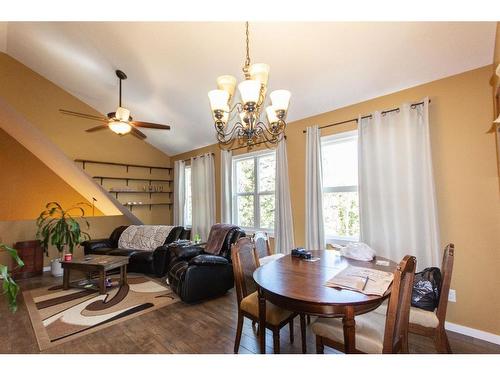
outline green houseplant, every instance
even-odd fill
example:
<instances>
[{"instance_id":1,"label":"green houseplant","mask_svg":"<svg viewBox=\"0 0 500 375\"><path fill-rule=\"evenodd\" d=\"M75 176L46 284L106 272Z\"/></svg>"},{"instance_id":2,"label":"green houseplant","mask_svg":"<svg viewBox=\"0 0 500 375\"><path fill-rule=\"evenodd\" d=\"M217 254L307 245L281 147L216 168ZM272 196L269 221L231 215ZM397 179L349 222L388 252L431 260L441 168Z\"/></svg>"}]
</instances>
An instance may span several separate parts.
<instances>
[{"instance_id":1,"label":"green houseplant","mask_svg":"<svg viewBox=\"0 0 500 375\"><path fill-rule=\"evenodd\" d=\"M19 287L12 277L6 265L0 264L0 276L2 280L2 289L4 294L6 295L7 301L12 312L15 312L17 309L17 296L19 291ZM17 265L17 267L23 267L24 265L23 261L19 257L16 250L0 242L0 251L4 251L7 252Z\"/></svg>"},{"instance_id":2,"label":"green houseplant","mask_svg":"<svg viewBox=\"0 0 500 375\"><path fill-rule=\"evenodd\" d=\"M77 219L82 219L86 225L88 230L89 224L84 216L85 212L83 206L90 205L86 203L79 203L66 210L62 208L60 204L56 202L49 202L36 220L37 229L37 239L40 239L46 255L48 256L48 246L52 245L56 247L59 253L59 258L51 260L51 271L54 276L60 276L63 272L59 261L65 250L73 253L74 249L83 241L90 239L89 234L81 230L80 225Z\"/></svg>"}]
</instances>

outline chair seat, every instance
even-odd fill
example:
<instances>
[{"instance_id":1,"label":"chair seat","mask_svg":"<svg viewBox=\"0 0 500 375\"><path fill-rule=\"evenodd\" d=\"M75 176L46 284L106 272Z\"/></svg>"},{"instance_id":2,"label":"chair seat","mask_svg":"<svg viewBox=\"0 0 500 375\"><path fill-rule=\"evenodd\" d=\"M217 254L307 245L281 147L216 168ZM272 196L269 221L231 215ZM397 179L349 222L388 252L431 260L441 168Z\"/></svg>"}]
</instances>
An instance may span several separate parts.
<instances>
[{"instance_id":1,"label":"chair seat","mask_svg":"<svg viewBox=\"0 0 500 375\"><path fill-rule=\"evenodd\" d=\"M415 307L411 306L410 309L409 324L416 324L424 327L431 328L435 328L440 324L435 311L429 311L425 310ZM385 316L387 311L387 300L379 307L372 312L376 313L381 314Z\"/></svg>"},{"instance_id":2,"label":"chair seat","mask_svg":"<svg viewBox=\"0 0 500 375\"><path fill-rule=\"evenodd\" d=\"M435 328L439 325L439 321L435 311L429 311L425 310L415 307L411 307L410 312L409 323L412 324L418 324L418 325L430 328Z\"/></svg>"},{"instance_id":3,"label":"chair seat","mask_svg":"<svg viewBox=\"0 0 500 375\"><path fill-rule=\"evenodd\" d=\"M356 324L355 327L355 337L356 349L365 353L382 354L383 347L385 324L386 317L380 313L371 312L366 314L360 315L355 317ZM342 319L338 318L318 318L315 322L311 324L311 328L314 333L319 336L324 337L342 344L344 343L344 336Z\"/></svg>"},{"instance_id":4,"label":"chair seat","mask_svg":"<svg viewBox=\"0 0 500 375\"><path fill-rule=\"evenodd\" d=\"M259 257L259 262L261 266L262 266L268 263L276 260L284 256L285 256L285 254L279 253L275 254L274 254L260 258Z\"/></svg>"},{"instance_id":5,"label":"chair seat","mask_svg":"<svg viewBox=\"0 0 500 375\"><path fill-rule=\"evenodd\" d=\"M266 321L271 324L277 326L281 323L289 318L293 313L289 311L283 309L269 302L266 302ZM255 317L259 318L258 294L259 293L255 292L242 299L240 306L240 309L250 314Z\"/></svg>"}]
</instances>

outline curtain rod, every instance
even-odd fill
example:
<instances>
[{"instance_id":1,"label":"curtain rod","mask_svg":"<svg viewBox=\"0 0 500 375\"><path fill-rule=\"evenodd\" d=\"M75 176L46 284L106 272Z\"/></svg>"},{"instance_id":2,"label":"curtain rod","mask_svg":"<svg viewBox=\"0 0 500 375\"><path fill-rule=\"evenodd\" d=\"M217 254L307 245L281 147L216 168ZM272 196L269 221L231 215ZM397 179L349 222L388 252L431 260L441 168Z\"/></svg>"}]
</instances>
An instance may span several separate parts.
<instances>
[{"instance_id":1,"label":"curtain rod","mask_svg":"<svg viewBox=\"0 0 500 375\"><path fill-rule=\"evenodd\" d=\"M208 154L206 153L201 155L195 156L195 157L182 160L182 161L186 162L192 160L190 159L202 158L200 157L205 157L205 154ZM212 153L208 153L211 154L213 156L215 156L215 153L211 152Z\"/></svg>"},{"instance_id":2,"label":"curtain rod","mask_svg":"<svg viewBox=\"0 0 500 375\"><path fill-rule=\"evenodd\" d=\"M352 119L346 120L318 127L320 128L318 129L322 129L335 126L340 125L351 122L358 122L358 118L354 118ZM399 106L398 108L388 109L390 110L381 111L382 115L400 110ZM423 100L422 102L415 103L410 105L412 109L416 108L416 107L424 104ZM361 117L361 119L371 118L372 117L371 113L370 115L366 115ZM307 130L303 130L303 134L307 132ZM431 103L431 100L429 100L429 103Z\"/></svg>"}]
</instances>

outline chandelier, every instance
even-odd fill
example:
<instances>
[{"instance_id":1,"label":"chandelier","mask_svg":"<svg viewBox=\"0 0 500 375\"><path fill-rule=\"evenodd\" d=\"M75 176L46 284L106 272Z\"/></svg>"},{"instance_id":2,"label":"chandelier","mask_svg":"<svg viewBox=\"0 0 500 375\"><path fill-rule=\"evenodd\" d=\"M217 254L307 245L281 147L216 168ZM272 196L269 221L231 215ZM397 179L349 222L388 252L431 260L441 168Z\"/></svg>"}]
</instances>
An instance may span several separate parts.
<instances>
[{"instance_id":1,"label":"chandelier","mask_svg":"<svg viewBox=\"0 0 500 375\"><path fill-rule=\"evenodd\" d=\"M218 89L209 91L208 95L212 112L217 139L220 144L226 146L236 141L240 144L251 146L255 144L268 142L275 145L283 138L286 125L285 120L291 95L288 90L275 90L269 94L271 104L265 108L267 123L261 120L262 110L266 100L267 87L270 68L268 64L260 63L251 64L249 53L249 25L246 21L246 57L243 68L244 80L238 86L240 101L232 105L237 79L229 74L218 77L216 81Z\"/></svg>"}]
</instances>

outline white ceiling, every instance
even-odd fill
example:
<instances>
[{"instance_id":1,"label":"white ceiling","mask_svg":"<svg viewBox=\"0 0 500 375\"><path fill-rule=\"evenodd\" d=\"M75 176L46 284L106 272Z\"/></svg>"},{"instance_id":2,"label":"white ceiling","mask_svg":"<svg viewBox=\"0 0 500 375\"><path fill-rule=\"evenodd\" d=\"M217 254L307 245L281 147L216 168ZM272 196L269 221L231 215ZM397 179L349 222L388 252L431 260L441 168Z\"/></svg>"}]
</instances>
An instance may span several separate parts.
<instances>
[{"instance_id":1,"label":"white ceiling","mask_svg":"<svg viewBox=\"0 0 500 375\"><path fill-rule=\"evenodd\" d=\"M117 105L117 80L113 71L118 68L126 72L128 80L124 82L123 105L130 108L135 119L172 125L172 131L145 131L151 144L171 155L215 143L207 92L215 87L215 79L218 75L231 74L241 79L241 68L244 58L244 23L176 22L149 23L97 22L35 22L29 23L9 22L7 28L0 25L0 50L6 49L7 53L103 113L114 111ZM493 63L496 22L471 22L449 23L432 22L408 23L277 23L251 23L251 57L253 62L266 62L271 66L270 90L284 88L292 92L288 121L292 121Z\"/></svg>"}]
</instances>

